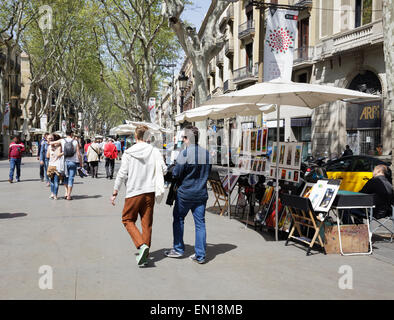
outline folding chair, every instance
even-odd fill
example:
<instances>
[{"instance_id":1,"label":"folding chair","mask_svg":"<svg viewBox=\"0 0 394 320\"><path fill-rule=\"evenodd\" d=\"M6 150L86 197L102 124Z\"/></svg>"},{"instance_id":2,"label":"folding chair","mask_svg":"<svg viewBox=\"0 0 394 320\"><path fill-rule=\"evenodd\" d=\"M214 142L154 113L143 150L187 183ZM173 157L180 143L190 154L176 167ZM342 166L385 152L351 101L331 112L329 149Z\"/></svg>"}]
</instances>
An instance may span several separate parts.
<instances>
[{"instance_id":1,"label":"folding chair","mask_svg":"<svg viewBox=\"0 0 394 320\"><path fill-rule=\"evenodd\" d=\"M228 205L228 195L224 188L220 179L220 177L217 171L211 171L208 181L211 187L215 197L215 202L213 206L215 207L217 203L217 205L219 206L220 212L221 217L227 209ZM224 201L225 201L223 208L221 206L219 200Z\"/></svg>"},{"instance_id":2,"label":"folding chair","mask_svg":"<svg viewBox=\"0 0 394 320\"><path fill-rule=\"evenodd\" d=\"M385 218L379 219L376 218L372 216L371 219L371 221L375 221L378 225L373 231L372 229L372 235L377 230L380 228L383 228L387 230L391 235L390 239L390 243L392 243L394 234L394 209L394 205L391 206L392 209L391 216ZM392 227L393 229L391 229L387 226L385 225L390 222L392 223ZM379 221L383 219L384 219L382 223L382 221Z\"/></svg>"},{"instance_id":3,"label":"folding chair","mask_svg":"<svg viewBox=\"0 0 394 320\"><path fill-rule=\"evenodd\" d=\"M324 223L323 221L316 220L317 216L312 207L309 198L304 198L299 196L287 194L281 194L280 197L283 206L287 207L292 217L293 225L291 229L287 240L285 244L287 247L289 240L294 239L309 245L306 255L310 255L310 252L317 239L318 243L323 250L324 254L326 254L323 241L320 235L320 230ZM314 230L313 238L309 238L303 234L302 227L306 227L308 230ZM299 236L294 236L296 230Z\"/></svg>"}]
</instances>

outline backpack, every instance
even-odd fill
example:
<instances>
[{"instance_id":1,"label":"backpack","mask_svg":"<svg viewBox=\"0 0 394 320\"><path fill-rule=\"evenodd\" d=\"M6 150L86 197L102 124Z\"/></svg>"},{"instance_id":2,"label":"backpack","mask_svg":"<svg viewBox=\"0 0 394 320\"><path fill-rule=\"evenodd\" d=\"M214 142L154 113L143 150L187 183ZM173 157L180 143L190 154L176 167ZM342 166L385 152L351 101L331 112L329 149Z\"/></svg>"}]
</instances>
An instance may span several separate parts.
<instances>
[{"instance_id":1,"label":"backpack","mask_svg":"<svg viewBox=\"0 0 394 320\"><path fill-rule=\"evenodd\" d=\"M66 158L74 156L74 155L76 151L74 148L73 142L74 140L69 141L65 140L64 151L64 157Z\"/></svg>"}]
</instances>

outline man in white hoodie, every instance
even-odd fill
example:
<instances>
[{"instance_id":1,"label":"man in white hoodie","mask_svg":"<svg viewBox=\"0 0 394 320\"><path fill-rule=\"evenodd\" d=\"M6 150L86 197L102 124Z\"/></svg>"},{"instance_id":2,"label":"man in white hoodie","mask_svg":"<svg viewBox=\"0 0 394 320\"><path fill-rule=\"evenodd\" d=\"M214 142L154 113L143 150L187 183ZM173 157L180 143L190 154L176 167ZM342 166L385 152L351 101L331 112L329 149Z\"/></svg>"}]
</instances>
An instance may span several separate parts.
<instances>
[{"instance_id":1,"label":"man in white hoodie","mask_svg":"<svg viewBox=\"0 0 394 320\"><path fill-rule=\"evenodd\" d=\"M139 253L136 259L139 266L145 266L147 263L147 258L149 254L149 248L151 245L151 238L153 219L153 210L156 198L160 197L164 192L164 179L163 177L167 170L160 151L145 142L149 135L147 126L143 125L138 125L135 131L136 144L126 150L122 158L122 162L115 181L114 190L111 199L112 204L115 205L115 200L122 184L126 181L126 191L125 202L122 214L122 222L130 235ZM139 214L141 220L142 234L135 224Z\"/></svg>"}]
</instances>

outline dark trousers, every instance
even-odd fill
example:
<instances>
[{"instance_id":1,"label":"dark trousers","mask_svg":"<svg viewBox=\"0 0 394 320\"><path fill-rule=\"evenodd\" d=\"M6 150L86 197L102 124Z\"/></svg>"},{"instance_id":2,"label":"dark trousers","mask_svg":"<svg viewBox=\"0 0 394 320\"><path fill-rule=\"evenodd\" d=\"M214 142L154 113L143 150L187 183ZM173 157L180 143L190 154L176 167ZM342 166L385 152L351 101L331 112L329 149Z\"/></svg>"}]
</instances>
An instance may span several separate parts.
<instances>
[{"instance_id":1,"label":"dark trousers","mask_svg":"<svg viewBox=\"0 0 394 320\"><path fill-rule=\"evenodd\" d=\"M91 161L93 162L89 162L91 173L92 178L97 178L98 176L98 162L100 161Z\"/></svg>"},{"instance_id":2,"label":"dark trousers","mask_svg":"<svg viewBox=\"0 0 394 320\"><path fill-rule=\"evenodd\" d=\"M113 176L115 163L115 159L105 158L105 163L106 175L107 179L109 176L112 180Z\"/></svg>"},{"instance_id":3,"label":"dark trousers","mask_svg":"<svg viewBox=\"0 0 394 320\"><path fill-rule=\"evenodd\" d=\"M44 166L46 165L42 164L42 166L40 163L40 179L43 180L44 178Z\"/></svg>"}]
</instances>

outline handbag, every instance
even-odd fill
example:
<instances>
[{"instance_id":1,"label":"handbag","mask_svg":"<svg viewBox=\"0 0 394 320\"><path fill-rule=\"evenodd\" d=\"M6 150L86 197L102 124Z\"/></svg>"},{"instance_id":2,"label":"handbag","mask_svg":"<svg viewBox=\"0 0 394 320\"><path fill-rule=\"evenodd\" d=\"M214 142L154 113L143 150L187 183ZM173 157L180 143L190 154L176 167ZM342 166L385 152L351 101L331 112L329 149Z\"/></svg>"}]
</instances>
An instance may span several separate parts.
<instances>
[{"instance_id":1,"label":"handbag","mask_svg":"<svg viewBox=\"0 0 394 320\"><path fill-rule=\"evenodd\" d=\"M90 148L95 151L95 152L99 157L100 158L101 157L101 153L98 153L93 147L92 148L90 144L89 148Z\"/></svg>"},{"instance_id":2,"label":"handbag","mask_svg":"<svg viewBox=\"0 0 394 320\"><path fill-rule=\"evenodd\" d=\"M177 190L178 188L176 180L171 183L166 201L166 204L170 206L172 206L173 205L175 200L176 200L177 194Z\"/></svg>"}]
</instances>

